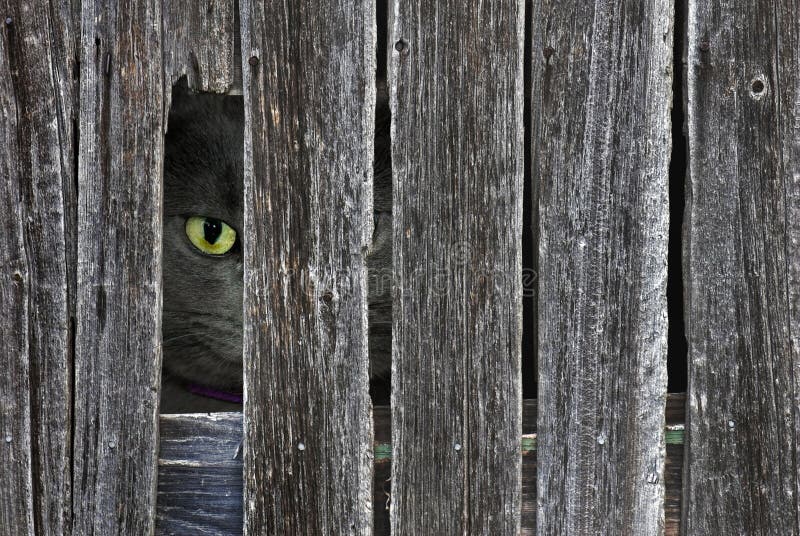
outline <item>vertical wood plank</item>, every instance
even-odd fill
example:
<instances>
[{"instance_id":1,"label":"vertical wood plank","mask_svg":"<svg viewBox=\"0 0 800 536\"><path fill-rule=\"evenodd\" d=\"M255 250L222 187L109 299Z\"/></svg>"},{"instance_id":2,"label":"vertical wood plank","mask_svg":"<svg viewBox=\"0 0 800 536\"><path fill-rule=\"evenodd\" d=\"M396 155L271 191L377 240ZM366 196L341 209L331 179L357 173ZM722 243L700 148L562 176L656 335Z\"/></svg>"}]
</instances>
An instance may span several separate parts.
<instances>
[{"instance_id":1,"label":"vertical wood plank","mask_svg":"<svg viewBox=\"0 0 800 536\"><path fill-rule=\"evenodd\" d=\"M703 2L690 0L688 14L688 81L689 173L685 233L687 334L689 349L688 435L684 497L684 534L798 534L798 431L800 427L800 350L798 335L800 328L800 160L800 4L796 0Z\"/></svg>"},{"instance_id":2,"label":"vertical wood plank","mask_svg":"<svg viewBox=\"0 0 800 536\"><path fill-rule=\"evenodd\" d=\"M0 531L4 535L34 535L34 529L31 445L29 324L29 264L26 258L22 198L24 157L19 153L20 141L20 128L14 84L12 79L14 40L14 32L6 22L0 44L0 99L3 113L0 129L0 148L3 152L1 165L0 201L2 205L0 244L3 283L0 287L0 304L4 313L4 322L0 323L1 364L4 372L0 377L0 427L0 486Z\"/></svg>"},{"instance_id":3,"label":"vertical wood plank","mask_svg":"<svg viewBox=\"0 0 800 536\"><path fill-rule=\"evenodd\" d=\"M523 158L523 1L505 0L468 4L435 0L397 1L393 3L391 77L395 297L393 305L392 444L391 524L393 534L518 534L520 527L521 479L521 387L520 378L521 318L521 242Z\"/></svg>"},{"instance_id":4,"label":"vertical wood plank","mask_svg":"<svg viewBox=\"0 0 800 536\"><path fill-rule=\"evenodd\" d=\"M160 381L161 260L163 127L162 25L160 0L117 2L83 1L81 15L80 129L79 171L77 317L75 369L75 423L73 489L74 535L150 534L154 530L156 478L158 389Z\"/></svg>"},{"instance_id":5,"label":"vertical wood plank","mask_svg":"<svg viewBox=\"0 0 800 536\"><path fill-rule=\"evenodd\" d=\"M365 252L370 240L375 87L375 2L365 0L358 2L289 0L281 3L241 1L244 99L245 103L245 293L244 304L245 406L245 534L371 534L372 429L368 382Z\"/></svg>"},{"instance_id":6,"label":"vertical wood plank","mask_svg":"<svg viewBox=\"0 0 800 536\"><path fill-rule=\"evenodd\" d=\"M47 3L6 1L2 6L0 46L0 145L3 151L1 168L2 238L0 254L3 269L0 302L3 318L0 334L0 430L0 535L69 534L70 513L71 361L66 236L68 193L74 177L72 132L74 40L70 3L54 7Z\"/></svg>"},{"instance_id":7,"label":"vertical wood plank","mask_svg":"<svg viewBox=\"0 0 800 536\"><path fill-rule=\"evenodd\" d=\"M559 2L536 0L534 4L532 48L532 173L539 202L539 422L537 535L660 534L664 529L664 412L666 392L668 173L671 142L670 127L673 4L670 0Z\"/></svg>"},{"instance_id":8,"label":"vertical wood plank","mask_svg":"<svg viewBox=\"0 0 800 536\"><path fill-rule=\"evenodd\" d=\"M780 5L775 22L778 30L777 47L779 62L777 68L781 85L776 84L777 101L780 112L777 116L781 136L782 174L786 196L785 201L787 284L789 323L788 327L790 339L789 345L792 367L793 389L794 449L794 484L795 534L800 534L800 52L800 29L797 16L800 11L800 4L796 1Z\"/></svg>"},{"instance_id":9,"label":"vertical wood plank","mask_svg":"<svg viewBox=\"0 0 800 536\"><path fill-rule=\"evenodd\" d=\"M241 63L241 57L234 57L235 26L237 2L234 0L163 0L164 71L166 84L171 85L182 76L186 76L189 87L201 91L226 93L234 87L236 74ZM242 81L239 76L239 88Z\"/></svg>"}]
</instances>

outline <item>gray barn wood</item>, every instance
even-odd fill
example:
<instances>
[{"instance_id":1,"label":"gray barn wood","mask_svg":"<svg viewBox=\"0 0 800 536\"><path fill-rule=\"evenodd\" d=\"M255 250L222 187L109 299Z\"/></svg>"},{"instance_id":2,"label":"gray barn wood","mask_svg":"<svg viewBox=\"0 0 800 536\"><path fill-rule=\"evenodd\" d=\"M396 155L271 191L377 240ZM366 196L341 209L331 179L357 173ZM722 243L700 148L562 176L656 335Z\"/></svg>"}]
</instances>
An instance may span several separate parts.
<instances>
[{"instance_id":1,"label":"gray barn wood","mask_svg":"<svg viewBox=\"0 0 800 536\"><path fill-rule=\"evenodd\" d=\"M106 2L83 1L81 10L80 121L78 188L77 330L76 334L73 493L73 535L147 534L153 531L156 481L158 387L160 380L161 269L163 104L161 1L150 0L132 6Z\"/></svg>"},{"instance_id":2,"label":"gray barn wood","mask_svg":"<svg viewBox=\"0 0 800 536\"><path fill-rule=\"evenodd\" d=\"M520 526L521 334L521 246L523 154L523 1L515 0L472 3L420 0L409 2L396 0L392 8L390 80L391 84L395 295L393 305L392 428L392 474L391 525L394 534L470 534L517 535Z\"/></svg>"},{"instance_id":3,"label":"gray barn wood","mask_svg":"<svg viewBox=\"0 0 800 536\"><path fill-rule=\"evenodd\" d=\"M798 432L800 425L800 217L800 7L796 1L721 1L708 3L691 0L688 11L688 102L689 168L685 236L687 338L689 346L689 388L686 413L689 430L684 497L686 535L711 534L755 534L798 535Z\"/></svg>"},{"instance_id":4,"label":"gray barn wood","mask_svg":"<svg viewBox=\"0 0 800 536\"><path fill-rule=\"evenodd\" d=\"M159 491L157 535L180 534L199 534L232 535L242 533L242 470L241 441L243 434L241 413L161 415L161 449L159 457ZM389 536L389 523L391 447L391 420L389 407L375 407L375 449L373 497L374 511L374 535ZM522 453L523 476L522 481L522 512L521 535L530 536L536 533L536 400L524 400L522 430L525 443ZM666 536L679 535L683 454L683 437L681 432L671 432L668 439L665 477L666 497ZM673 427L683 423L684 400L682 395L670 395L667 401L666 425Z\"/></svg>"},{"instance_id":5,"label":"gray barn wood","mask_svg":"<svg viewBox=\"0 0 800 536\"><path fill-rule=\"evenodd\" d=\"M162 2L143 2L133 8L115 3L82 2L80 121L77 234L77 330L75 342L75 390L73 492L73 534L145 534L153 531L155 520L158 386L160 382L162 179L163 136L170 87L177 77L187 73L190 85L198 89L225 91L234 84L233 45L234 2L187 3L178 1L168 2L162 19Z\"/></svg>"},{"instance_id":6,"label":"gray barn wood","mask_svg":"<svg viewBox=\"0 0 800 536\"><path fill-rule=\"evenodd\" d=\"M0 285L0 309L3 313L0 325L0 515L0 534L12 536L31 534L61 534L69 531L70 519L71 388L70 313L68 283L70 270L68 241L74 179L72 136L75 87L73 79L75 28L72 7L68 1L53 8L48 2L3 2L0 23L0 217L0 263L3 281Z\"/></svg>"},{"instance_id":7,"label":"gray barn wood","mask_svg":"<svg viewBox=\"0 0 800 536\"><path fill-rule=\"evenodd\" d=\"M372 428L368 381L365 253L370 242L375 92L375 17L373 1L354 2L290 0L281 3L241 1L245 117L245 291L244 306L245 446L245 534L370 534L372 525Z\"/></svg>"},{"instance_id":8,"label":"gray barn wood","mask_svg":"<svg viewBox=\"0 0 800 536\"><path fill-rule=\"evenodd\" d=\"M238 21L236 0L164 0L163 24L164 30L164 64L165 82L170 83L185 75L189 86L198 90L220 93L226 93L235 88L241 89L241 56L235 56L235 39L239 32L235 25Z\"/></svg>"},{"instance_id":9,"label":"gray barn wood","mask_svg":"<svg viewBox=\"0 0 800 536\"><path fill-rule=\"evenodd\" d=\"M242 443L243 433L241 413L218 413L214 414L161 415L160 420L160 440L156 534L200 535L243 534L243 480Z\"/></svg>"},{"instance_id":10,"label":"gray barn wood","mask_svg":"<svg viewBox=\"0 0 800 536\"><path fill-rule=\"evenodd\" d=\"M531 167L539 213L539 288L538 301L539 388L538 535L633 534L660 534L664 529L664 402L666 394L666 299L668 212L668 165L671 147L669 118L672 76L672 1L633 1L557 2L539 0L533 1L532 27Z\"/></svg>"},{"instance_id":11,"label":"gray barn wood","mask_svg":"<svg viewBox=\"0 0 800 536\"><path fill-rule=\"evenodd\" d=\"M540 383L539 435L534 402L520 400L522 128L522 0L475 3L395 0L390 35L394 173L395 348L393 409L375 408L374 435L368 394L365 256L371 233L375 26L373 2L242 2L243 41L235 0L50 3L5 0L0 18L0 267L0 534L273 534L429 534L676 534L683 505L685 534L798 534L800 472L800 169L800 7L795 0L689 2L687 58L690 165L685 233L686 305L690 358L685 490L680 493L684 451L680 429L664 429L666 310L667 174L673 1L531 2L531 141L535 235L540 276L538 324ZM171 85L182 75L194 89L239 92L243 66L247 112L246 353L246 433L241 414L163 416L159 451L161 178L163 135Z\"/></svg>"}]
</instances>

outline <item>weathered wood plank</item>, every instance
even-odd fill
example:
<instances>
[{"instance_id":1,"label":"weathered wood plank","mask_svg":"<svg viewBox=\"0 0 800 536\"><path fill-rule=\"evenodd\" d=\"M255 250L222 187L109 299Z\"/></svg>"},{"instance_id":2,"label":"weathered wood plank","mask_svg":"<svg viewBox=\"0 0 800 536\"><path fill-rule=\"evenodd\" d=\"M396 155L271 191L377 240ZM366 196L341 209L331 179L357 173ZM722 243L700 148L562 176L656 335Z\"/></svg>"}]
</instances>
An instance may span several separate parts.
<instances>
[{"instance_id":1,"label":"weathered wood plank","mask_svg":"<svg viewBox=\"0 0 800 536\"><path fill-rule=\"evenodd\" d=\"M68 534L70 519L71 362L67 274L66 205L65 195L74 179L72 131L74 42L70 2L54 7L45 2L5 1L2 6L0 46L0 143L3 153L0 166L1 235L0 255L5 281L0 287L0 310L4 311L0 334L0 414L0 535Z\"/></svg>"},{"instance_id":2,"label":"weathered wood plank","mask_svg":"<svg viewBox=\"0 0 800 536\"><path fill-rule=\"evenodd\" d=\"M687 449L684 528L686 534L798 534L798 431L800 427L800 348L797 344L800 327L800 219L800 18L800 4L796 0L704 2L691 0L688 12L688 86L689 164L684 256L687 268L686 305L689 372L687 411L689 434Z\"/></svg>"},{"instance_id":3,"label":"weathered wood plank","mask_svg":"<svg viewBox=\"0 0 800 536\"><path fill-rule=\"evenodd\" d=\"M240 65L241 57L234 56L235 24L237 17L235 0L163 0L164 70L166 84L171 85L182 76L186 76L189 87L199 91L226 93L235 88L241 89ZM236 81L237 71L240 77Z\"/></svg>"},{"instance_id":4,"label":"weathered wood plank","mask_svg":"<svg viewBox=\"0 0 800 536\"><path fill-rule=\"evenodd\" d=\"M282 3L241 1L245 122L245 296L244 300L245 410L245 534L370 534L372 526L372 429L368 382L365 252L370 240L375 91L375 2L365 0L358 2L290 0Z\"/></svg>"},{"instance_id":5,"label":"weathered wood plank","mask_svg":"<svg viewBox=\"0 0 800 536\"><path fill-rule=\"evenodd\" d=\"M29 269L25 248L24 210L20 201L22 196L25 157L20 152L20 126L12 74L15 68L13 52L17 49L13 26L5 22L0 43L0 103L3 113L0 125L0 148L2 155L0 162L0 202L2 206L0 249L3 282L0 286L0 306L4 312L4 322L0 323L0 364L4 372L0 377L0 435L0 532L4 535L34 535L34 507L31 447L29 316Z\"/></svg>"},{"instance_id":6,"label":"weathered wood plank","mask_svg":"<svg viewBox=\"0 0 800 536\"><path fill-rule=\"evenodd\" d=\"M664 402L666 394L668 167L670 152L670 126L673 6L671 0L560 2L534 1L532 49L532 174L539 205L539 394L538 534L661 534L664 529Z\"/></svg>"},{"instance_id":7,"label":"weathered wood plank","mask_svg":"<svg viewBox=\"0 0 800 536\"><path fill-rule=\"evenodd\" d=\"M160 445L156 534L188 534L199 535L242 534L243 512L242 413L216 413L212 414L162 415L160 419Z\"/></svg>"},{"instance_id":8,"label":"weathered wood plank","mask_svg":"<svg viewBox=\"0 0 800 536\"><path fill-rule=\"evenodd\" d=\"M395 298L393 304L393 365L392 369L393 445L391 523L394 534L518 534L520 521L521 331L521 245L523 157L523 1L513 0L473 3L425 0L397 1L393 2L391 78Z\"/></svg>"},{"instance_id":9,"label":"weathered wood plank","mask_svg":"<svg viewBox=\"0 0 800 536\"><path fill-rule=\"evenodd\" d=\"M82 3L81 27L77 317L75 368L75 422L73 484L74 535L148 534L154 530L157 454L157 416L160 375L162 161L164 115L160 0L133 2L96 2L87 0Z\"/></svg>"},{"instance_id":10,"label":"weathered wood plank","mask_svg":"<svg viewBox=\"0 0 800 536\"><path fill-rule=\"evenodd\" d=\"M242 461L240 444L243 436L241 413L221 414L161 415L161 453L159 459L159 493L157 534L242 534ZM390 437L391 418L390 407L375 407L374 472L373 496L374 510L374 535L389 536L389 521L391 452ZM523 471L522 486L522 521L521 534L527 536L536 533L536 454L534 437L536 432L536 400L524 400L522 430L526 441L522 456ZM666 536L678 536L680 527L681 482L683 462L683 441L681 432L672 432L668 441L665 476L666 494ZM680 425L683 421L683 395L670 395L667 401L667 425Z\"/></svg>"}]
</instances>

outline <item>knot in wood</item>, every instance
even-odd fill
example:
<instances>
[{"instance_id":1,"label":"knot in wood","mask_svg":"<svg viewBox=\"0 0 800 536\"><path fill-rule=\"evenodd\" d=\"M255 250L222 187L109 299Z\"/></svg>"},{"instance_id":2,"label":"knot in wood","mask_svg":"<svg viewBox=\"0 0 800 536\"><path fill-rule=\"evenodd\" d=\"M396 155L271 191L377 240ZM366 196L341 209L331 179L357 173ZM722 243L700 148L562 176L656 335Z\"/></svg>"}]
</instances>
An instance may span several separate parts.
<instances>
[{"instance_id":1,"label":"knot in wood","mask_svg":"<svg viewBox=\"0 0 800 536\"><path fill-rule=\"evenodd\" d=\"M403 55L407 55L409 52L409 48L408 43L403 39L401 39L396 42L394 47L396 51Z\"/></svg>"},{"instance_id":2,"label":"knot in wood","mask_svg":"<svg viewBox=\"0 0 800 536\"><path fill-rule=\"evenodd\" d=\"M765 94L767 88L766 84L766 80L761 74L751 80L750 87L750 97L756 100L760 100Z\"/></svg>"}]
</instances>

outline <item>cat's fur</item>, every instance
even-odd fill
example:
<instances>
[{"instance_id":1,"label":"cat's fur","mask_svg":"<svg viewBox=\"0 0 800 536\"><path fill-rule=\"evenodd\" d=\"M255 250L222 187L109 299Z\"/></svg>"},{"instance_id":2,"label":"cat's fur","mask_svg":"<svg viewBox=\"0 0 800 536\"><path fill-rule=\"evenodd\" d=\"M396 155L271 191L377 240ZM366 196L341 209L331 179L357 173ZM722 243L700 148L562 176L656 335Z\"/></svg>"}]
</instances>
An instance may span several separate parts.
<instances>
[{"instance_id":1,"label":"cat's fur","mask_svg":"<svg viewBox=\"0 0 800 536\"><path fill-rule=\"evenodd\" d=\"M242 241L243 235L243 103L242 98L200 94L194 95L179 86L174 92L165 141L163 269L164 301L162 327L164 361L161 404L162 413L240 410L240 405L194 395L186 389L190 383L225 391L242 392L242 320L243 274ZM391 169L389 158L389 122L385 91L381 85L376 124L374 211L375 225L372 247L368 256L370 344L371 373L373 378L388 375L391 341ZM237 231L237 242L229 253L220 257L205 256L191 244L184 231L186 219L191 216L206 216L223 220Z\"/></svg>"}]
</instances>

